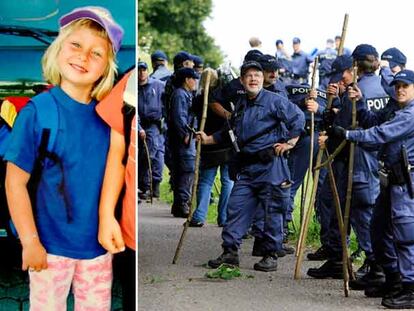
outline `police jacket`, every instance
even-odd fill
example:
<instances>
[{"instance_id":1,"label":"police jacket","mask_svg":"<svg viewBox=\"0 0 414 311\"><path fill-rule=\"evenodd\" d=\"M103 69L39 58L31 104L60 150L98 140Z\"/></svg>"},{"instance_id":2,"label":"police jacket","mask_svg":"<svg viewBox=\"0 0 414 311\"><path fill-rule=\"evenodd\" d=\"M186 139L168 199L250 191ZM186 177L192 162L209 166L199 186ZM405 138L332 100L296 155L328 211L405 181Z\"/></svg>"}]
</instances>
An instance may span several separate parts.
<instances>
[{"instance_id":1,"label":"police jacket","mask_svg":"<svg viewBox=\"0 0 414 311\"><path fill-rule=\"evenodd\" d=\"M275 143L285 141L293 137L299 136L303 130L304 124L304 116L301 110L295 105L280 95L265 90L261 90L255 99L249 100L246 95L242 96L237 103L235 111L232 116L231 121L231 125L241 151L237 156L235 161L244 168L238 170L241 175L257 182L265 182L274 185L279 185L283 182L290 179L290 173L286 158L274 156L273 147ZM266 149L271 150L272 155L269 161L264 162L256 161L244 167L240 159L254 157ZM214 140L220 142L228 138L228 133L225 129L213 134Z\"/></svg>"},{"instance_id":2,"label":"police jacket","mask_svg":"<svg viewBox=\"0 0 414 311\"><path fill-rule=\"evenodd\" d=\"M267 87L265 87L263 88L271 92L276 93L283 97L288 98L288 92L287 92L285 84L279 79L277 79L275 83Z\"/></svg>"},{"instance_id":3,"label":"police jacket","mask_svg":"<svg viewBox=\"0 0 414 311\"><path fill-rule=\"evenodd\" d=\"M240 96L244 95L246 93L242 84L239 78L236 78L220 87L216 88L212 93L211 102L219 102L226 110L230 111L234 110L231 107L231 103L235 104L238 100Z\"/></svg>"},{"instance_id":4,"label":"police jacket","mask_svg":"<svg viewBox=\"0 0 414 311\"><path fill-rule=\"evenodd\" d=\"M165 66L161 65L149 76L155 79L157 79L165 82L171 75L173 73Z\"/></svg>"},{"instance_id":5,"label":"police jacket","mask_svg":"<svg viewBox=\"0 0 414 311\"><path fill-rule=\"evenodd\" d=\"M164 83L158 80L152 78L148 78L148 82L144 85L138 85L138 114L143 126L147 123L160 120L162 117L162 102L161 98L164 91Z\"/></svg>"},{"instance_id":6,"label":"police jacket","mask_svg":"<svg viewBox=\"0 0 414 311\"><path fill-rule=\"evenodd\" d=\"M288 99L295 104L304 112L306 120L311 120L311 113L307 109L305 103L311 88L308 84L292 84L285 87L288 93ZM327 101L327 96L326 92L319 89L317 89L317 96L316 100L319 106L317 111L314 116L316 122L322 121L322 114L326 107Z\"/></svg>"},{"instance_id":7,"label":"police jacket","mask_svg":"<svg viewBox=\"0 0 414 311\"><path fill-rule=\"evenodd\" d=\"M309 65L312 61L312 57L310 56L306 53L302 51L297 52L299 53L294 53L292 56L292 72L295 76L295 78L298 77L303 78L307 78L308 75Z\"/></svg>"},{"instance_id":8,"label":"police jacket","mask_svg":"<svg viewBox=\"0 0 414 311\"><path fill-rule=\"evenodd\" d=\"M179 87L172 93L170 113L168 124L168 138L171 148L183 149L184 153L195 155L195 139L191 140L188 147L184 145L185 138L191 134L188 126L195 128L197 128L197 124L195 116L192 110L192 102L193 96L191 91L188 91L181 87Z\"/></svg>"},{"instance_id":9,"label":"police jacket","mask_svg":"<svg viewBox=\"0 0 414 311\"><path fill-rule=\"evenodd\" d=\"M401 146L405 145L407 149L408 159L411 164L414 164L414 99L404 107L396 111L395 110L395 115L392 119L381 124L370 128L366 130L356 130L348 132L348 139L352 141L363 142L369 144L384 144L384 150L387 156L384 160L386 167L390 167L401 160Z\"/></svg>"},{"instance_id":10,"label":"police jacket","mask_svg":"<svg viewBox=\"0 0 414 311\"><path fill-rule=\"evenodd\" d=\"M317 55L319 58L319 64L318 68L320 76L324 76L331 72L332 62L336 59L337 55L337 51L335 49L331 48L327 48L323 50L318 52Z\"/></svg>"},{"instance_id":11,"label":"police jacket","mask_svg":"<svg viewBox=\"0 0 414 311\"><path fill-rule=\"evenodd\" d=\"M382 86L381 81L381 77L380 77L373 73L369 73L365 74L358 79L358 86L362 93L367 106L368 110L378 111L382 109L388 104L389 96Z\"/></svg>"},{"instance_id":12,"label":"police jacket","mask_svg":"<svg viewBox=\"0 0 414 311\"><path fill-rule=\"evenodd\" d=\"M380 71L381 80L381 84L384 89L389 96L395 99L396 99L395 89L393 86L389 86L392 81L394 77L394 75L389 67L382 67Z\"/></svg>"},{"instance_id":13,"label":"police jacket","mask_svg":"<svg viewBox=\"0 0 414 311\"><path fill-rule=\"evenodd\" d=\"M304 116L301 110L295 105L285 98L277 94L262 89L255 99L249 100L246 95L240 97L236 105L236 109L231 118L231 126L237 139L241 152L247 153L251 154L261 150L272 146L276 143L298 136L302 133L304 125ZM213 134L215 141L220 142L227 138L227 131L223 130Z\"/></svg>"}]
</instances>

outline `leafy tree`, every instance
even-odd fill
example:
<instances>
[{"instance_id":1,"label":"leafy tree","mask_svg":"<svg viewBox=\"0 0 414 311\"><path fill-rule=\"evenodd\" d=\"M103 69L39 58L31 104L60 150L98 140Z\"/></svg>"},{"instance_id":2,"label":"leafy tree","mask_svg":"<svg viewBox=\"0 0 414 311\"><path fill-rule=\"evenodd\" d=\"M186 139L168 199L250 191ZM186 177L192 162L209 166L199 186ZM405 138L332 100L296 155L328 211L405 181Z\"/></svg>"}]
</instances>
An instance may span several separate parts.
<instances>
[{"instance_id":1,"label":"leafy tree","mask_svg":"<svg viewBox=\"0 0 414 311\"><path fill-rule=\"evenodd\" d=\"M207 64L214 68L222 62L223 58L222 51L215 44L213 39L206 32L202 23L210 15L212 8L212 0L140 0L138 3L138 46L145 52L150 53L155 50L160 49L164 51L171 60L178 51L182 50L186 50L191 53L202 56Z\"/></svg>"}]
</instances>

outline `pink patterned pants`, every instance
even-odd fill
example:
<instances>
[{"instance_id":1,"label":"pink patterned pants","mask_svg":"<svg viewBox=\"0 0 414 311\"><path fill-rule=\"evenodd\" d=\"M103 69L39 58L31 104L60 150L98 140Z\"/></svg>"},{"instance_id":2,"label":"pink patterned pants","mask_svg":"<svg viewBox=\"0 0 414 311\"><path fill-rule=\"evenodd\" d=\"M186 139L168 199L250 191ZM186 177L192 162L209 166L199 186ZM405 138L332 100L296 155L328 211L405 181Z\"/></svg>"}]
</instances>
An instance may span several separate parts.
<instances>
[{"instance_id":1,"label":"pink patterned pants","mask_svg":"<svg viewBox=\"0 0 414 311\"><path fill-rule=\"evenodd\" d=\"M66 303L69 291L72 285L72 291L74 295L74 311L106 311L111 309L112 266L112 255L108 253L107 254L88 260L73 259L65 257L47 254L48 269L37 272L33 272L29 271L30 283L30 311L67 311Z\"/></svg>"}]
</instances>

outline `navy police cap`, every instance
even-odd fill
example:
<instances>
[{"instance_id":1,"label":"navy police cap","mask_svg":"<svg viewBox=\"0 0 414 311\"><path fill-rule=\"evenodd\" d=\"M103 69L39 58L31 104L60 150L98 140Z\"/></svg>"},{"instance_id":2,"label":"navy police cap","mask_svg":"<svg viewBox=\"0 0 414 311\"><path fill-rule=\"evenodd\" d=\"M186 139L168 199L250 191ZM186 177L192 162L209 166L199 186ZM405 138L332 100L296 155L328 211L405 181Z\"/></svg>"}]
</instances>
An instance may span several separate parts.
<instances>
[{"instance_id":1,"label":"navy police cap","mask_svg":"<svg viewBox=\"0 0 414 311\"><path fill-rule=\"evenodd\" d=\"M240 68L241 76L243 76L248 70L253 68L259 70L259 71L263 71L263 69L259 62L255 61L248 61L242 64L241 69Z\"/></svg>"},{"instance_id":2,"label":"navy police cap","mask_svg":"<svg viewBox=\"0 0 414 311\"><path fill-rule=\"evenodd\" d=\"M402 70L395 75L393 80L390 84L390 85L394 85L398 82L402 82L408 84L414 84L414 72L410 70Z\"/></svg>"},{"instance_id":3,"label":"navy police cap","mask_svg":"<svg viewBox=\"0 0 414 311\"><path fill-rule=\"evenodd\" d=\"M193 57L194 66L197 67L202 67L204 63L204 62L203 58L197 55L192 55Z\"/></svg>"},{"instance_id":4,"label":"navy police cap","mask_svg":"<svg viewBox=\"0 0 414 311\"><path fill-rule=\"evenodd\" d=\"M352 68L353 64L353 59L351 56L347 55L341 55L336 58L332 64L332 69L330 73L330 83L335 83L339 82L342 78L343 72L348 69Z\"/></svg>"},{"instance_id":5,"label":"navy police cap","mask_svg":"<svg viewBox=\"0 0 414 311\"><path fill-rule=\"evenodd\" d=\"M372 45L366 44L359 44L354 50L352 54L353 58L358 61L361 61L366 60L368 55L373 55L371 56L377 57L379 56L377 50Z\"/></svg>"},{"instance_id":6,"label":"navy police cap","mask_svg":"<svg viewBox=\"0 0 414 311\"><path fill-rule=\"evenodd\" d=\"M155 61L156 60L168 60L167 56L166 55L163 51L159 50L157 50L151 54L151 60Z\"/></svg>"},{"instance_id":7,"label":"navy police cap","mask_svg":"<svg viewBox=\"0 0 414 311\"><path fill-rule=\"evenodd\" d=\"M197 73L193 68L184 67L179 69L178 69L176 73L176 76L179 80L184 81L185 78L191 78L198 79L199 77L199 75Z\"/></svg>"},{"instance_id":8,"label":"navy police cap","mask_svg":"<svg viewBox=\"0 0 414 311\"><path fill-rule=\"evenodd\" d=\"M142 68L147 69L148 69L148 67L147 63L143 61L139 61L138 64L138 69Z\"/></svg>"},{"instance_id":9,"label":"navy police cap","mask_svg":"<svg viewBox=\"0 0 414 311\"><path fill-rule=\"evenodd\" d=\"M295 44L301 43L301 41L298 37L294 37L292 41L294 45Z\"/></svg>"},{"instance_id":10,"label":"navy police cap","mask_svg":"<svg viewBox=\"0 0 414 311\"><path fill-rule=\"evenodd\" d=\"M398 49L394 47L388 49L382 53L381 58L382 60L386 60L389 62L390 68L393 68L397 66L403 66L405 67L407 60L406 56Z\"/></svg>"},{"instance_id":11,"label":"navy police cap","mask_svg":"<svg viewBox=\"0 0 414 311\"><path fill-rule=\"evenodd\" d=\"M260 50L254 49L252 49L247 52L244 58L244 62L251 61L258 61L258 60L263 54Z\"/></svg>"},{"instance_id":12,"label":"navy police cap","mask_svg":"<svg viewBox=\"0 0 414 311\"><path fill-rule=\"evenodd\" d=\"M174 57L173 62L174 66L181 66L183 62L187 61L188 60L193 60L193 56L189 53L186 51L179 51Z\"/></svg>"},{"instance_id":13,"label":"navy police cap","mask_svg":"<svg viewBox=\"0 0 414 311\"><path fill-rule=\"evenodd\" d=\"M267 55L262 55L258 60L258 61L264 70L271 71L275 71L280 68L279 64L276 58L277 57L271 56L273 55L265 54Z\"/></svg>"}]
</instances>

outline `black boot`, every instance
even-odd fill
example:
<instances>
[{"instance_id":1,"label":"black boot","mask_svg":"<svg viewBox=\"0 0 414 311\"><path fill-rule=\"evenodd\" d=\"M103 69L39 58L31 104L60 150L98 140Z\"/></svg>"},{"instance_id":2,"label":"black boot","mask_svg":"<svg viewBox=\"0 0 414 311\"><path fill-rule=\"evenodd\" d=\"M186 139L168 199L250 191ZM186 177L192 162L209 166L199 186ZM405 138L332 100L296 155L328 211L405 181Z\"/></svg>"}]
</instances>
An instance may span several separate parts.
<instances>
[{"instance_id":1,"label":"black boot","mask_svg":"<svg viewBox=\"0 0 414 311\"><path fill-rule=\"evenodd\" d=\"M342 267L342 262L338 260L332 260L330 259L325 262L321 267L317 268L312 268L308 269L307 274L308 275L314 278L323 279L328 278L341 279L343 278Z\"/></svg>"},{"instance_id":2,"label":"black boot","mask_svg":"<svg viewBox=\"0 0 414 311\"><path fill-rule=\"evenodd\" d=\"M365 275L369 273L370 269L371 262L367 259L365 259L363 265L356 271L355 275L357 279L360 278L361 278Z\"/></svg>"},{"instance_id":3,"label":"black boot","mask_svg":"<svg viewBox=\"0 0 414 311\"><path fill-rule=\"evenodd\" d=\"M263 239L255 237L254 243L253 245L252 256L257 257L261 257L265 256L266 252L264 248L263 247ZM277 257L282 257L287 256L285 255L290 253L285 248L285 244L283 244L283 246L281 250L277 250L276 253Z\"/></svg>"},{"instance_id":4,"label":"black boot","mask_svg":"<svg viewBox=\"0 0 414 311\"><path fill-rule=\"evenodd\" d=\"M155 198L159 198L160 196L160 184L159 182L155 182L153 185L153 197Z\"/></svg>"},{"instance_id":5,"label":"black boot","mask_svg":"<svg viewBox=\"0 0 414 311\"><path fill-rule=\"evenodd\" d=\"M208 266L212 268L217 268L224 263L239 266L239 260L238 251L233 249L228 248L224 248L223 252L217 259L213 259L208 261Z\"/></svg>"},{"instance_id":6,"label":"black boot","mask_svg":"<svg viewBox=\"0 0 414 311\"><path fill-rule=\"evenodd\" d=\"M189 212L189 207L187 203L183 203L185 204L173 204L171 212L172 213L174 217L181 218L188 218Z\"/></svg>"},{"instance_id":7,"label":"black boot","mask_svg":"<svg viewBox=\"0 0 414 311\"><path fill-rule=\"evenodd\" d=\"M252 254L252 256L257 257L263 257L264 255L264 251L262 247L263 240L260 238L255 237L253 245Z\"/></svg>"},{"instance_id":8,"label":"black boot","mask_svg":"<svg viewBox=\"0 0 414 311\"><path fill-rule=\"evenodd\" d=\"M285 253L286 254L294 254L295 252L295 248L285 243L284 243L282 247L282 249ZM280 257L283 257L281 256L277 255Z\"/></svg>"},{"instance_id":9,"label":"black boot","mask_svg":"<svg viewBox=\"0 0 414 311\"><path fill-rule=\"evenodd\" d=\"M395 272L393 273L385 274L385 283L378 285L370 285L372 284L367 285L364 291L365 296L375 298L381 297L386 298L390 298L394 296L402 290L402 286L401 279L399 272Z\"/></svg>"},{"instance_id":10,"label":"black boot","mask_svg":"<svg viewBox=\"0 0 414 311\"><path fill-rule=\"evenodd\" d=\"M277 261L278 255L277 257L276 252L272 252L263 256L263 257L259 262L254 264L254 270L266 272L275 271L277 270Z\"/></svg>"},{"instance_id":11,"label":"black boot","mask_svg":"<svg viewBox=\"0 0 414 311\"><path fill-rule=\"evenodd\" d=\"M363 290L369 286L380 286L384 284L385 282L385 275L383 272L382 268L374 262L370 262L366 259L363 266L366 264L368 267L368 271L367 273L363 275L361 273L358 277L358 271L356 274L356 278L355 280L351 280L349 283L350 288L354 290Z\"/></svg>"},{"instance_id":12,"label":"black boot","mask_svg":"<svg viewBox=\"0 0 414 311\"><path fill-rule=\"evenodd\" d=\"M329 251L327 247L323 246L320 247L320 248L313 253L311 253L307 254L307 256L308 260L313 261L322 261L327 260L330 252Z\"/></svg>"},{"instance_id":13,"label":"black boot","mask_svg":"<svg viewBox=\"0 0 414 311\"><path fill-rule=\"evenodd\" d=\"M150 199L150 191L148 190L146 190L142 192L138 194L138 195L140 199L145 201Z\"/></svg>"},{"instance_id":14,"label":"black boot","mask_svg":"<svg viewBox=\"0 0 414 311\"><path fill-rule=\"evenodd\" d=\"M410 309L414 308L414 283L404 283L402 288L403 288L400 292L392 297L384 298L386 297L383 298L381 304L386 307L392 309Z\"/></svg>"}]
</instances>

